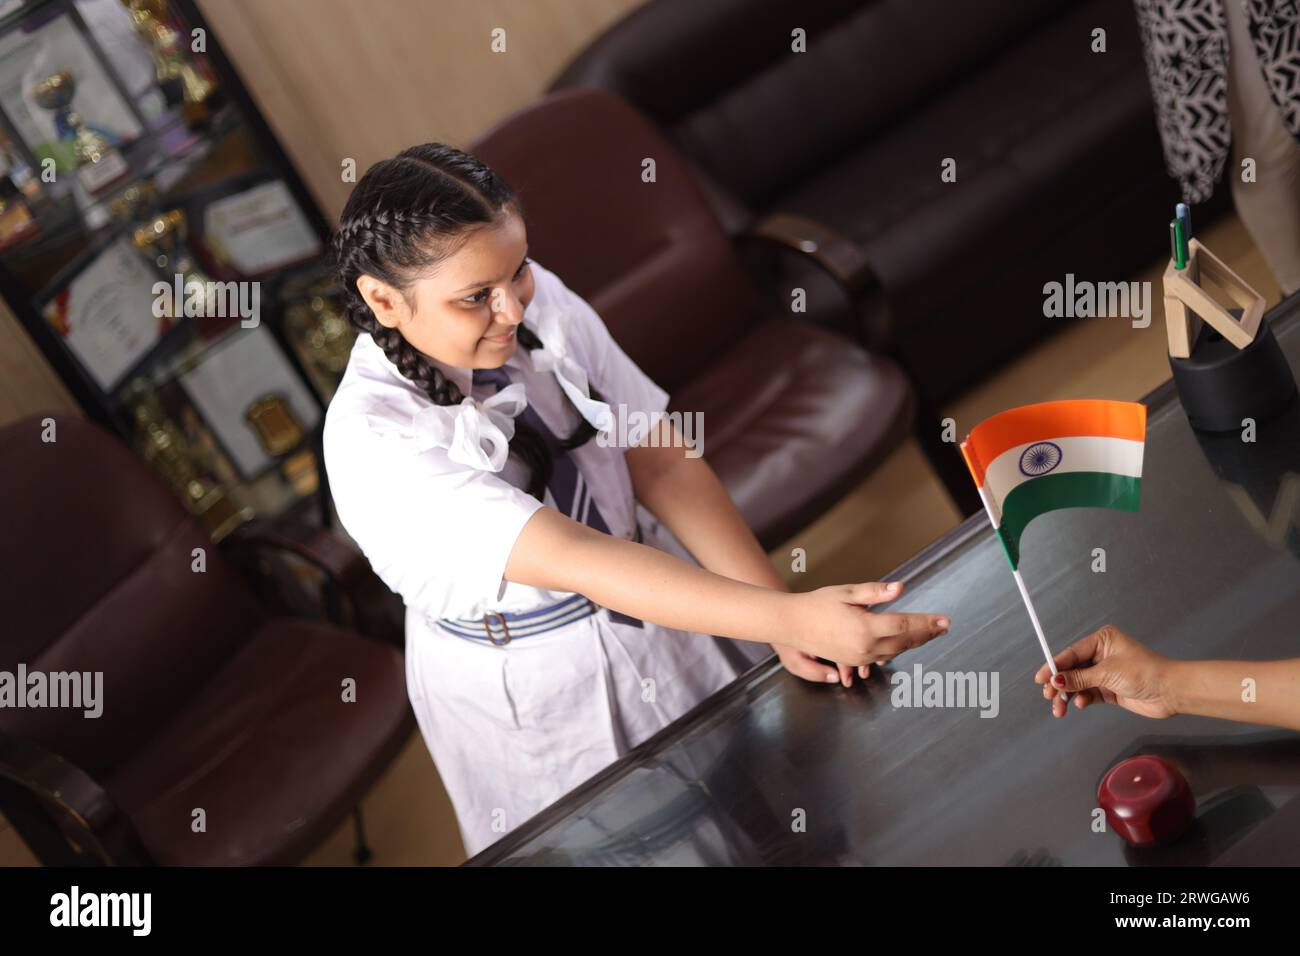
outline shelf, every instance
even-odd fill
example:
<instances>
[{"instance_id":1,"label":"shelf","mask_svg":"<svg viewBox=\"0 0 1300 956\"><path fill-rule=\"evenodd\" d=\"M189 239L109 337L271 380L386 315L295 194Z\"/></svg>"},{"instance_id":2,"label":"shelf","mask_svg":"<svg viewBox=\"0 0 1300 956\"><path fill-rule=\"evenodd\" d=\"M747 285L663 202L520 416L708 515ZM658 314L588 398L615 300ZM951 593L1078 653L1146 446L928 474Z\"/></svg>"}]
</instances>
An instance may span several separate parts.
<instances>
[{"instance_id":1,"label":"shelf","mask_svg":"<svg viewBox=\"0 0 1300 956\"><path fill-rule=\"evenodd\" d=\"M183 106L143 110L144 96L157 103L159 86L132 95L72 0L35 0L0 15L0 35L68 15L141 132L118 147L127 172L101 191L87 193L73 168L60 169L54 183L39 182L39 196L21 196L41 229L0 252L0 292L86 413L135 448L137 411L183 433L208 465L215 484L268 518L315 500L316 461L305 456L312 426L323 414L325 388L308 371L317 356L296 351L302 333L297 315L286 324L285 309L311 282L328 283L328 224L192 0L169 0L168 8L177 30L204 29L208 50L184 57L216 83L204 128L189 130ZM131 233L163 211L182 210L188 225L186 242L199 268L215 281L260 282L260 341L246 343L234 334L243 329L239 318L177 316L160 336L160 321L141 311L155 304L149 284L166 273L131 247ZM210 205L273 181L282 181L316 242L307 243L301 228L294 250L317 246L316 257L280 264L256 276L233 275L235 268L213 254L204 232ZM306 434L302 445L286 456L250 454L245 425L245 408L268 390L283 393L293 404ZM70 151L43 136L31 146L2 110L0 127L14 159L39 174L41 154ZM218 237L258 239L258 210L236 202L223 205ZM112 204L129 189L150 180L157 187L152 197L123 216ZM58 298L58 313L71 323L62 332L46 318L46 307ZM228 396L212 385L242 372L246 380ZM260 236L275 251L292 233ZM277 257L245 256L231 261L270 265ZM286 336L291 323L298 338Z\"/></svg>"},{"instance_id":2,"label":"shelf","mask_svg":"<svg viewBox=\"0 0 1300 956\"><path fill-rule=\"evenodd\" d=\"M159 191L158 206L170 207L203 181L201 165L210 157L221 157L231 140L246 140L247 133L231 107L217 113L211 130L190 140L178 151L170 154L157 152L161 136L185 127L170 123L155 135L142 136L123 151L132 171L103 193L84 204L77 204L75 174L64 174L58 192L48 188L44 202L30 204L33 216L41 225L41 230L31 237L0 252L0 261L14 272L38 284L30 290L34 298L43 302L66 280L65 267L119 226L109 210L110 203L131 187L168 172L166 187ZM53 254L58 264L53 271L45 262ZM104 220L97 225L90 225L87 218ZM249 152L242 142L238 152Z\"/></svg>"}]
</instances>

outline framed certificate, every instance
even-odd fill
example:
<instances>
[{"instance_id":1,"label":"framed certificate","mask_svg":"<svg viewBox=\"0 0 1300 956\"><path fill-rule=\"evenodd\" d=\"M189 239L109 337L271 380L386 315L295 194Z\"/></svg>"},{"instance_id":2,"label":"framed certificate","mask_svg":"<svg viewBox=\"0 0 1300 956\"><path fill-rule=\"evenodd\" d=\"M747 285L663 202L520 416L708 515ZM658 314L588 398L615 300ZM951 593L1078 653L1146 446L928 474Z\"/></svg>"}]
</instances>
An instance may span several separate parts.
<instances>
[{"instance_id":1,"label":"framed certificate","mask_svg":"<svg viewBox=\"0 0 1300 956\"><path fill-rule=\"evenodd\" d=\"M276 458L264 448L257 432L247 417L249 410L268 396L278 396L305 432L310 432L319 421L320 407L281 349L270 331L260 325L254 328L234 330L204 353L196 366L180 376L182 386L245 479L253 479L276 463Z\"/></svg>"},{"instance_id":2,"label":"framed certificate","mask_svg":"<svg viewBox=\"0 0 1300 956\"><path fill-rule=\"evenodd\" d=\"M171 324L171 320L154 316L154 285L159 279L134 249L126 237L118 237L101 251L46 304L44 312L48 322L104 391L109 392L140 358L144 356Z\"/></svg>"},{"instance_id":3,"label":"framed certificate","mask_svg":"<svg viewBox=\"0 0 1300 956\"><path fill-rule=\"evenodd\" d=\"M273 180L215 200L206 207L203 217L203 239L215 257L241 275L247 277L260 275L319 255L323 250L318 236L284 182Z\"/></svg>"}]
</instances>

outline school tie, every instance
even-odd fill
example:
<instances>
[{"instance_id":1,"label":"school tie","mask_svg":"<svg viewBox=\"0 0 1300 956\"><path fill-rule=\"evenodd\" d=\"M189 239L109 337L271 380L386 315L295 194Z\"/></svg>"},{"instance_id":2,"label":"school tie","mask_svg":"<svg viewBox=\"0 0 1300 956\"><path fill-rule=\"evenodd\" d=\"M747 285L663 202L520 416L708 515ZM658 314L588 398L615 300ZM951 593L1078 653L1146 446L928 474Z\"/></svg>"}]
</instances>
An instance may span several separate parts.
<instances>
[{"instance_id":1,"label":"school tie","mask_svg":"<svg viewBox=\"0 0 1300 956\"><path fill-rule=\"evenodd\" d=\"M560 441L542 420L530 404L517 416L529 424L545 441L550 449L553 461L552 474L547 486L555 503L556 510L578 522L608 534L610 530L570 452L562 447ZM474 369L472 375L474 384L486 384L499 391L512 383L504 367L492 369ZM611 619L639 627L643 626L642 620L608 609Z\"/></svg>"},{"instance_id":2,"label":"school tie","mask_svg":"<svg viewBox=\"0 0 1300 956\"><path fill-rule=\"evenodd\" d=\"M576 521L606 533L610 531L571 455L560 446L560 442L531 406L526 406L519 416L544 438L551 451L554 465L548 487L554 500L556 509ZM473 371L473 382L488 384L498 391L510 384L510 379L504 368L478 369Z\"/></svg>"}]
</instances>

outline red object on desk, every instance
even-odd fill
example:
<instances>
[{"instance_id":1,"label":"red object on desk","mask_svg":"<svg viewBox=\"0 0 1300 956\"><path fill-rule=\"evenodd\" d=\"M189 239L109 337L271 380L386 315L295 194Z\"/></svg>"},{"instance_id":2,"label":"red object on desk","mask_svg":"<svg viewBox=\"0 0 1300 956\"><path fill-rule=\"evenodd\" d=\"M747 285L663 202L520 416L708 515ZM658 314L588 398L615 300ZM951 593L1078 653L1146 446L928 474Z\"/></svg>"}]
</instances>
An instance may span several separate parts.
<instances>
[{"instance_id":1,"label":"red object on desk","mask_svg":"<svg viewBox=\"0 0 1300 956\"><path fill-rule=\"evenodd\" d=\"M1140 847L1157 845L1175 839L1188 828L1195 816L1195 801L1187 781L1175 767L1156 756L1138 756L1122 761L1107 773L1098 788L1098 800L1112 829L1131 845Z\"/></svg>"}]
</instances>

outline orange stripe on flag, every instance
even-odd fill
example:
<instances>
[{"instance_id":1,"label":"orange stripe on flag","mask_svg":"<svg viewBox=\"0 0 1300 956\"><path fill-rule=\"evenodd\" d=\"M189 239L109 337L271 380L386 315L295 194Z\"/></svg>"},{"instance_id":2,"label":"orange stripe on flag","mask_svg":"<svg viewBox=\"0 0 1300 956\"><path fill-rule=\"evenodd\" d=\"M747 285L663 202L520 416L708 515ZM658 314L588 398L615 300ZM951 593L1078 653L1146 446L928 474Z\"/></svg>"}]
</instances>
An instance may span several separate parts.
<instances>
[{"instance_id":1,"label":"orange stripe on flag","mask_svg":"<svg viewBox=\"0 0 1300 956\"><path fill-rule=\"evenodd\" d=\"M969 435L967 440L960 443L960 450L971 474L978 488L983 488L984 480L985 467L977 462L973 456L973 451L969 445Z\"/></svg>"},{"instance_id":2,"label":"orange stripe on flag","mask_svg":"<svg viewBox=\"0 0 1300 956\"><path fill-rule=\"evenodd\" d=\"M1096 436L1145 441L1146 407L1142 403L1101 400L1064 400L1017 407L995 415L978 424L961 445L961 450L977 486L983 487L987 468L1003 451L1031 442L1065 437Z\"/></svg>"}]
</instances>

